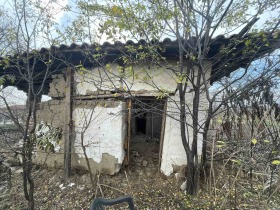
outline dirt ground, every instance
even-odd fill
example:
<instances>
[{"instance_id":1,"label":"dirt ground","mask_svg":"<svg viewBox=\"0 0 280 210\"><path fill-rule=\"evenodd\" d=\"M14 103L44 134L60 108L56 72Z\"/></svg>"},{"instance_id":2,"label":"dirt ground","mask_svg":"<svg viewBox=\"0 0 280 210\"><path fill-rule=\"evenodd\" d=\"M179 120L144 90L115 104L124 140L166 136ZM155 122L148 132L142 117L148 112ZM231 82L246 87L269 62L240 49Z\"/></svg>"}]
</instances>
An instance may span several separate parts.
<instances>
[{"instance_id":1,"label":"dirt ground","mask_svg":"<svg viewBox=\"0 0 280 210\"><path fill-rule=\"evenodd\" d=\"M63 209L89 209L91 203L95 197L110 198L115 198L130 194L133 198L136 209L184 209L186 202L186 196L179 189L180 184L176 182L175 177L165 178L158 173L158 142L149 140L148 142L143 136L137 136L133 140L131 146L131 163L129 167L123 169L117 174L113 176L105 175L95 176L97 184L92 188L89 175L86 171L75 170L69 180L63 182L63 170L58 168L56 169L39 166L34 167L33 175L35 178L35 195L36 209L50 209L54 210ZM2 194L0 197L0 209L22 209L26 208L26 201L24 197L22 186L22 171L19 165L12 168L11 181L11 188L9 191L7 186L0 190ZM123 209L123 207L117 207L115 205L113 209ZM4 177L1 182L4 183Z\"/></svg>"},{"instance_id":2,"label":"dirt ground","mask_svg":"<svg viewBox=\"0 0 280 210\"><path fill-rule=\"evenodd\" d=\"M128 168L123 168L119 173L113 176L105 175L95 176L95 186L91 185L89 173L81 170L73 170L73 173L69 180L65 181L62 179L64 171L60 168L49 168L42 166L34 166L33 174L35 185L35 210L57 210L68 209L74 210L89 209L90 205L95 197L99 197L111 199L120 197L126 195L132 195L136 209L187 209L191 210L218 209L266 209L277 210L280 205L280 194L276 190L276 186L274 196L270 198L270 203L267 202L268 194L264 192L261 184L256 178L253 187L246 177L239 176L237 180L234 170L223 170L223 163L215 163L215 178L210 184L209 179L202 182L197 196L193 197L188 196L179 189L181 184L173 176L166 178L159 174L158 169L158 141L143 138L143 136L138 136L132 139L131 148L131 164ZM12 165L10 174L4 165L0 163L0 210L17 210L26 209L27 202L25 201L22 185L22 170L20 165ZM115 206L107 209L126 209L125 206Z\"/></svg>"},{"instance_id":3,"label":"dirt ground","mask_svg":"<svg viewBox=\"0 0 280 210\"><path fill-rule=\"evenodd\" d=\"M115 198L126 195L130 195L133 197L135 205L138 209L161 209L165 208L180 209L184 203L185 195L179 191L173 178L165 179L162 178L158 175L156 170L148 171L151 173L147 175L147 171L140 174L137 169L127 169L123 170L118 174L114 176L107 176L105 175L98 177L97 187L92 188L90 183L89 174L87 174L83 171L75 171L72 177L65 183L62 179L63 172L62 169L50 169L37 166L33 173L35 177L35 191L36 209L88 209L94 197ZM17 172L12 174L12 188L9 190L3 191L0 200L0 209L23 209L26 207L26 203L23 192L21 180L21 173L19 168L16 168Z\"/></svg>"},{"instance_id":4,"label":"dirt ground","mask_svg":"<svg viewBox=\"0 0 280 210\"><path fill-rule=\"evenodd\" d=\"M50 210L74 209L78 210L85 209L89 209L91 203L95 197L109 198L115 198L130 194L133 198L136 209L192 209L196 210L213 209L244 209L277 210L279 206L279 193L275 193L275 198L268 204L260 189L254 189L250 191L250 187L247 181L239 180L236 186L238 190L235 195L235 189L223 184L224 180L226 184L229 177L224 177L220 184L213 190L212 196L206 187L202 188L196 197L191 197L184 194L179 188L177 182L173 176L167 179L158 175L157 170L144 169L140 174L137 167L124 169L119 173L113 176L103 175L96 177L98 184L91 188L89 174L84 171L74 171L70 179L66 182L62 181L63 169L53 169L40 166L35 166L33 173L35 180L35 209ZM11 189L8 188L8 183L1 176L0 199L0 210L17 210L26 209L27 202L24 197L22 186L22 173L20 167L14 167L11 177ZM127 209L124 207L115 207L108 209ZM219 208L223 204L225 204L223 208ZM235 178L231 176L231 181ZM238 196L236 200L234 196Z\"/></svg>"}]
</instances>

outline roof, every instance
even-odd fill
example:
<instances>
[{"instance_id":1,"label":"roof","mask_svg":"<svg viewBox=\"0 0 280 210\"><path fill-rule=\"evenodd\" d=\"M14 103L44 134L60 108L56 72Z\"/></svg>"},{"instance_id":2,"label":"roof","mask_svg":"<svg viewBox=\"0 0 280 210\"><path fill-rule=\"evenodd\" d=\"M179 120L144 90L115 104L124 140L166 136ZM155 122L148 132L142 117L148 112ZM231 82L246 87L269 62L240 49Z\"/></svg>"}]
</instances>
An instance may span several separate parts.
<instances>
[{"instance_id":1,"label":"roof","mask_svg":"<svg viewBox=\"0 0 280 210\"><path fill-rule=\"evenodd\" d=\"M33 80L35 88L45 82L43 94L47 94L49 90L49 84L52 80L51 75L61 73L66 67L74 67L82 64L86 68L104 65L108 63L116 62L122 64L122 57L124 52L128 53L128 46L133 46L137 47L142 46L156 45L163 49L158 51L160 55L168 60L178 60L179 56L178 42L183 43L187 50L190 43L195 43L195 38L188 40L172 40L167 38L162 41L155 40L148 43L143 40L136 42L130 40L125 43L117 42L113 44L106 42L101 45L97 44L90 45L85 43L80 45L74 43L70 45L51 46L49 49L45 48L33 51L0 58L0 76L7 75L12 75L16 78L13 83L7 80L5 86L11 85L15 86L21 90L27 91L27 82L25 78L27 66L34 66ZM244 36L234 35L227 37L221 35L211 40L206 59L212 61L211 84L241 67L246 67L253 60L261 57L266 54L271 52L280 47L280 32L274 33L263 32L261 33L251 33ZM93 57L101 54L103 55L97 62ZM9 60L9 66L6 68L4 64ZM30 58L26 61L27 56ZM47 78L45 75L47 71Z\"/></svg>"}]
</instances>

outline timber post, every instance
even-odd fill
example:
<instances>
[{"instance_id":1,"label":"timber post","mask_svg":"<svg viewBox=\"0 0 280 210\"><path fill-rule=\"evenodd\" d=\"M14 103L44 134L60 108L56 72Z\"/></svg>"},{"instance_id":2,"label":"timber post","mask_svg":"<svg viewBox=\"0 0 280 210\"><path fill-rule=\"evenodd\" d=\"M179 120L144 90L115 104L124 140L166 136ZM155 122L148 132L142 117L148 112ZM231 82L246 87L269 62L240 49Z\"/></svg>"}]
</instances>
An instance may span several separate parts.
<instances>
[{"instance_id":1,"label":"timber post","mask_svg":"<svg viewBox=\"0 0 280 210\"><path fill-rule=\"evenodd\" d=\"M73 133L73 121L72 117L73 105L73 69L69 67L66 71L66 81L67 87L66 85L65 104L65 119L64 140L64 179L66 180L70 177L71 173L71 155L72 151Z\"/></svg>"}]
</instances>

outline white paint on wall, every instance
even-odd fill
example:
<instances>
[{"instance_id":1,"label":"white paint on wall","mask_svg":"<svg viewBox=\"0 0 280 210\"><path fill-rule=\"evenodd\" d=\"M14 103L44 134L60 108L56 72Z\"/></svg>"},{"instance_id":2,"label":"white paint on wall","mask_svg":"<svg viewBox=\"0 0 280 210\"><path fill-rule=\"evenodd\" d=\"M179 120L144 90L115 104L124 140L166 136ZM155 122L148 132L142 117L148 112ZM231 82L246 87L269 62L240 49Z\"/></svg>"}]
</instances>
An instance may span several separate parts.
<instances>
[{"instance_id":1,"label":"white paint on wall","mask_svg":"<svg viewBox=\"0 0 280 210\"><path fill-rule=\"evenodd\" d=\"M173 166L178 166L187 165L187 158L185 150L182 141L181 137L180 120L180 110L178 109L179 99L178 93L175 96L168 100L167 105L167 112L164 139L162 154L161 170L165 175L170 176L173 172ZM202 104L199 113L199 125L203 126L205 119L205 111L206 109L205 104ZM198 156L201 156L202 152L202 146L203 138L201 133L198 136L197 148ZM191 126L188 126L186 130L187 130L186 135L189 141L189 144L192 145L193 137L193 130ZM193 101L193 93L186 93L186 101ZM192 123L190 115L187 115L187 123ZM191 103L189 105L191 108Z\"/></svg>"},{"instance_id":2,"label":"white paint on wall","mask_svg":"<svg viewBox=\"0 0 280 210\"><path fill-rule=\"evenodd\" d=\"M124 88L131 91L154 91L152 92L159 91L157 92L165 91L169 91L173 93L175 92L177 86L176 79L175 75L174 75L173 71L168 68L160 67L155 65L151 66L141 65L143 66L134 66L133 69L133 75L128 75L128 73L124 79Z\"/></svg>"},{"instance_id":3,"label":"white paint on wall","mask_svg":"<svg viewBox=\"0 0 280 210\"><path fill-rule=\"evenodd\" d=\"M104 107L86 108L76 108L74 111L75 128L76 136L76 140L74 144L75 149L75 153L77 153L80 158L84 158L83 151L81 146L82 142L82 134L83 136L83 144L86 148L86 151L88 158L92 158L95 162L100 163L102 158L102 153L107 153L117 158L119 164L121 164L123 161L125 153L123 147L125 136L126 129L124 121L125 116L123 111L125 108L125 102L119 102L119 106L112 108L108 107Z\"/></svg>"},{"instance_id":4,"label":"white paint on wall","mask_svg":"<svg viewBox=\"0 0 280 210\"><path fill-rule=\"evenodd\" d=\"M167 102L167 111L164 138L162 154L161 171L164 175L170 176L173 172L173 166L178 166L187 165L187 158L186 153L184 149L181 137L180 120L179 97L178 93L176 93L175 96L169 98ZM208 103L205 91L200 92L200 99L198 119L199 123L201 127L201 132L203 127L205 122L206 112L208 108ZM192 106L194 95L193 89L188 89L185 96L187 105L186 110L186 117L187 123L192 124L192 115L191 117L192 110ZM198 135L197 149L198 157L200 158L202 154L203 135L200 132ZM187 126L186 135L188 139L188 143L192 146L193 136L193 130L191 126ZM206 77L210 79L211 68L209 64L205 64L205 69L207 72Z\"/></svg>"},{"instance_id":5,"label":"white paint on wall","mask_svg":"<svg viewBox=\"0 0 280 210\"><path fill-rule=\"evenodd\" d=\"M177 85L175 76L172 70L166 68L155 66L145 66L147 65L139 66L135 66L130 69L124 70L124 74L121 74L121 70L119 66L115 64L111 64L109 70L105 67L98 67L96 68L78 72L75 73L76 87L77 94L81 95L85 95L90 92L101 90L106 91L126 90L133 91L151 91L155 93L163 91L169 91L173 93L175 92Z\"/></svg>"},{"instance_id":6,"label":"white paint on wall","mask_svg":"<svg viewBox=\"0 0 280 210\"><path fill-rule=\"evenodd\" d=\"M76 93L79 95L86 95L89 91L92 92L100 90L109 90L107 91L116 90L122 88L122 83L121 85L119 74L118 65L114 64L110 64L110 70L106 69L106 67L97 67L93 69L89 69L81 71L76 71L75 73L76 89Z\"/></svg>"},{"instance_id":7,"label":"white paint on wall","mask_svg":"<svg viewBox=\"0 0 280 210\"><path fill-rule=\"evenodd\" d=\"M173 173L173 165L179 166L187 164L187 160L186 153L183 146L181 138L180 122L179 121L180 115L179 110L176 105L176 103L172 102L178 100L178 96L176 95L167 101L167 108L166 112L167 112L165 128L164 139L162 154L161 167L161 172L166 175L169 176Z\"/></svg>"}]
</instances>

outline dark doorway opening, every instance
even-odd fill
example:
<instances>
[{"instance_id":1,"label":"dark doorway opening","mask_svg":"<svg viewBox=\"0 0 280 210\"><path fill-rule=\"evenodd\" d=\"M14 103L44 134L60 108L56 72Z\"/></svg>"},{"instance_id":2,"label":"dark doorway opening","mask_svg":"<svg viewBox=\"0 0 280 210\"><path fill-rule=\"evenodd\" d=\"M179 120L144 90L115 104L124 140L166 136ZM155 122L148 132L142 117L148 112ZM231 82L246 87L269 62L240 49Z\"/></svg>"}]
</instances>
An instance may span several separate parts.
<instances>
[{"instance_id":1,"label":"dark doorway opening","mask_svg":"<svg viewBox=\"0 0 280 210\"><path fill-rule=\"evenodd\" d=\"M136 114L135 121L135 123L136 133L145 134L146 134L146 113L138 113L140 114Z\"/></svg>"},{"instance_id":2,"label":"dark doorway opening","mask_svg":"<svg viewBox=\"0 0 280 210\"><path fill-rule=\"evenodd\" d=\"M145 169L149 169L148 171L157 172L160 161L160 153L162 134L162 130L164 125L163 121L165 114L166 99L161 100L154 97L139 98L132 99L131 110L131 115L130 126L131 130L130 149L130 161L131 169L135 167L137 171L140 167L145 170Z\"/></svg>"}]
</instances>

